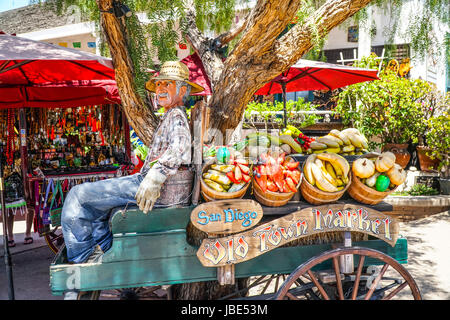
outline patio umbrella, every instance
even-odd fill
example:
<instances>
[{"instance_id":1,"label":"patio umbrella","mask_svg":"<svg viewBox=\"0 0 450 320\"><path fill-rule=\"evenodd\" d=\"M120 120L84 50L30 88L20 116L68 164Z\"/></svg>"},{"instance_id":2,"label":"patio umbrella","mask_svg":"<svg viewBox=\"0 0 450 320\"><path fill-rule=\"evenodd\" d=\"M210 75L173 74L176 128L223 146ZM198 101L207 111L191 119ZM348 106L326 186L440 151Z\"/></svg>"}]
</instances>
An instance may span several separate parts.
<instances>
[{"instance_id":1,"label":"patio umbrella","mask_svg":"<svg viewBox=\"0 0 450 320\"><path fill-rule=\"evenodd\" d=\"M115 80L114 70L111 59L99 56L89 53L47 43L32 40L2 33L0 33L0 85L4 84L9 85L19 85L42 84L52 82L79 80Z\"/></svg>"},{"instance_id":2,"label":"patio umbrella","mask_svg":"<svg viewBox=\"0 0 450 320\"><path fill-rule=\"evenodd\" d=\"M291 92L313 90L332 90L349 85L361 82L375 80L379 79L377 75L378 70L359 68L301 59L294 65L271 81L266 84L257 91L254 95L265 95L282 93L284 109L284 125L286 126L287 122L286 109L286 92Z\"/></svg>"},{"instance_id":3,"label":"patio umbrella","mask_svg":"<svg viewBox=\"0 0 450 320\"><path fill-rule=\"evenodd\" d=\"M0 86L0 109L5 108L19 108L26 107L49 108L63 108L76 107L86 105L98 105L114 103L120 104L121 102L117 86L115 80L82 80L80 81L68 81L44 84L26 85Z\"/></svg>"}]
</instances>

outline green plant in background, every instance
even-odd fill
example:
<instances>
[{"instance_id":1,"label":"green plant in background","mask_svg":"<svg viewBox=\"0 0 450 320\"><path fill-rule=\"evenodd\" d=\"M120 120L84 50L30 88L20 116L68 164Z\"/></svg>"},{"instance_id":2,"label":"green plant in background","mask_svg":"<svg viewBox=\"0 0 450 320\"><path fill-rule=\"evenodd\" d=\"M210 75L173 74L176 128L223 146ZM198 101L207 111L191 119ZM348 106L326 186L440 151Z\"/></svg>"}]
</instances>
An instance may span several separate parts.
<instances>
[{"instance_id":1,"label":"green plant in background","mask_svg":"<svg viewBox=\"0 0 450 320\"><path fill-rule=\"evenodd\" d=\"M356 127L369 139L377 136L381 137L381 143L370 142L370 147L381 146L387 143L417 143L424 119L424 112L422 108L422 103L427 95L431 93L433 89L429 83L420 79L412 80L400 77L388 69L382 69L379 75L380 80L377 80L355 84L348 87L340 93L335 111L341 115L344 124ZM375 54L358 62L357 66L373 68L379 64Z\"/></svg>"},{"instance_id":2,"label":"green plant in background","mask_svg":"<svg viewBox=\"0 0 450 320\"><path fill-rule=\"evenodd\" d=\"M428 123L429 130L426 134L426 140L428 145L432 150L430 155L432 158L436 158L440 160L440 163L438 169L444 172L443 176L447 177L450 176L449 172L450 162L449 151L450 153L450 116L448 108L450 104L450 96L448 93L446 96L447 108L442 114L434 116L427 121Z\"/></svg>"},{"instance_id":3,"label":"green plant in background","mask_svg":"<svg viewBox=\"0 0 450 320\"><path fill-rule=\"evenodd\" d=\"M268 102L260 103L253 101L248 104L244 114L244 116L250 126L255 127L255 122L264 122L266 130L270 125L274 128L283 125L283 102L277 101L273 104ZM300 98L296 101L288 100L286 104L287 124L295 126L299 128L303 128L314 124L323 117L313 113L296 113L300 111L315 111L317 107L309 102L305 102L304 98ZM254 121L254 116L256 113L257 121ZM280 112L277 114L274 112Z\"/></svg>"}]
</instances>

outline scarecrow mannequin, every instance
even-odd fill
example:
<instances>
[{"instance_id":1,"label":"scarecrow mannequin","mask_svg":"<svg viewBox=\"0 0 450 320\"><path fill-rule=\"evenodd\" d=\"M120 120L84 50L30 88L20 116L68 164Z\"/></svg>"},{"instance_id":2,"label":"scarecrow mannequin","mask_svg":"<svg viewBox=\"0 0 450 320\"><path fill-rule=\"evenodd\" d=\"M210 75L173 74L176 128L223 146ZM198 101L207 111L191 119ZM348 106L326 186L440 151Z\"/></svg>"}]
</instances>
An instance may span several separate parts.
<instances>
[{"instance_id":1,"label":"scarecrow mannequin","mask_svg":"<svg viewBox=\"0 0 450 320\"><path fill-rule=\"evenodd\" d=\"M112 246L112 235L109 229L108 222L111 209L127 205L135 202L144 213L150 212L160 196L160 191L168 176L175 175L181 165L191 165L191 136L184 104L190 93L195 93L204 90L201 86L189 81L189 70L182 62L170 61L163 64L159 75L154 77L146 83L146 89L156 94L157 105L164 107L165 112L155 133L144 164L139 173L123 177L104 180L74 186L67 195L62 212L62 228L67 250L67 256L70 263L100 263L102 254Z\"/></svg>"}]
</instances>

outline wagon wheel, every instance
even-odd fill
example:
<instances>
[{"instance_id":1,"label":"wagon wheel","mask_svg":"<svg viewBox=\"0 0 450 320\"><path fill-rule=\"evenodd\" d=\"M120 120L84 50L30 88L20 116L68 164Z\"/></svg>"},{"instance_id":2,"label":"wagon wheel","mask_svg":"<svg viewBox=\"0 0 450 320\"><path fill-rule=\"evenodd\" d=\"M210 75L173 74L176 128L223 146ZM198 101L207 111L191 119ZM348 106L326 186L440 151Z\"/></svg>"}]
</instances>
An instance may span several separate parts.
<instances>
[{"instance_id":1,"label":"wagon wheel","mask_svg":"<svg viewBox=\"0 0 450 320\"><path fill-rule=\"evenodd\" d=\"M409 287L410 293L415 300L421 300L421 295L417 286L414 280L406 269L394 259L387 255L379 251L367 248L355 247L340 248L325 252L308 260L292 272L276 294L274 299L291 299L295 300L308 299L301 287L294 288L293 285L300 281L310 286L315 296L325 300L334 299L344 300L345 299L360 300L378 299L389 300L395 296L406 287ZM354 262L357 266L355 272L348 274L340 273L339 258L349 254L354 256ZM313 268L324 262L332 262L333 268L331 272L332 277L323 277L317 272L312 271ZM364 268L364 262L368 258L372 260L377 260L377 264L382 263L381 271L377 274L370 273L368 268ZM386 271L390 267L394 268L391 273L395 274L395 278L385 276Z\"/></svg>"},{"instance_id":2,"label":"wagon wheel","mask_svg":"<svg viewBox=\"0 0 450 320\"><path fill-rule=\"evenodd\" d=\"M64 238L62 233L62 229L59 225L53 229L45 234L44 238L48 246L54 254L57 254L64 243Z\"/></svg>"},{"instance_id":3,"label":"wagon wheel","mask_svg":"<svg viewBox=\"0 0 450 320\"><path fill-rule=\"evenodd\" d=\"M77 300L166 300L168 295L159 295L154 292L162 287L160 286L152 286L150 287L141 287L129 288L106 290L88 291L80 292L78 295Z\"/></svg>"},{"instance_id":4,"label":"wagon wheel","mask_svg":"<svg viewBox=\"0 0 450 320\"><path fill-rule=\"evenodd\" d=\"M221 300L234 299L245 300L268 300L273 299L274 296L286 280L290 274L270 274L241 279L236 279L236 290L229 294L218 299ZM308 294L312 293L309 287L307 286L303 288L307 295ZM294 286L304 285L304 283L297 282Z\"/></svg>"}]
</instances>

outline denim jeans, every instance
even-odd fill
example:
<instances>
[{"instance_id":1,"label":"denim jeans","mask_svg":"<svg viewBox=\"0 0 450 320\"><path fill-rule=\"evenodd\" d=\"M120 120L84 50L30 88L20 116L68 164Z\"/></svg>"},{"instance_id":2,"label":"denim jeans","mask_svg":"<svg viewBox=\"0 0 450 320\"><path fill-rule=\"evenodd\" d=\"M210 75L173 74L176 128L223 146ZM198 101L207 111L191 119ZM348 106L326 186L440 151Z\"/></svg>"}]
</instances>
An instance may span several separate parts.
<instances>
[{"instance_id":1,"label":"denim jeans","mask_svg":"<svg viewBox=\"0 0 450 320\"><path fill-rule=\"evenodd\" d=\"M63 234L67 251L68 261L76 263L81 263L87 260L97 244L98 244L105 253L112 245L112 235L109 226L109 216L113 208L126 206L127 204L136 203L135 196L139 186L144 177L139 173L133 175L80 184L73 187L68 193L63 205L61 221Z\"/></svg>"}]
</instances>

